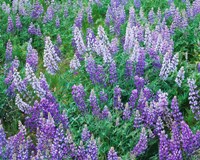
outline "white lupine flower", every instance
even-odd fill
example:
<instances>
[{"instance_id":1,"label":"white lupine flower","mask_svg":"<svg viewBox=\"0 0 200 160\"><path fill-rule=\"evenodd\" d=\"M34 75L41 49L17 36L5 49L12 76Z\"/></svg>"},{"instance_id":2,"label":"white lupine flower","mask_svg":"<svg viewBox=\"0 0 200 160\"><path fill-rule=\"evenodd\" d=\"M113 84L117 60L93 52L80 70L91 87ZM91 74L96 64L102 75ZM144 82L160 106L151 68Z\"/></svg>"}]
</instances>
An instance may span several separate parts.
<instances>
[{"instance_id":1,"label":"white lupine flower","mask_svg":"<svg viewBox=\"0 0 200 160\"><path fill-rule=\"evenodd\" d=\"M103 43L105 45L109 46L110 45L109 40L104 30L104 28L100 25L98 28L98 33L97 33L99 38Z\"/></svg>"},{"instance_id":2,"label":"white lupine flower","mask_svg":"<svg viewBox=\"0 0 200 160\"><path fill-rule=\"evenodd\" d=\"M13 81L13 82L15 85L18 91L21 93L21 92L26 90L26 86L25 85L22 81L22 79L19 73L16 68L14 68Z\"/></svg>"},{"instance_id":3,"label":"white lupine flower","mask_svg":"<svg viewBox=\"0 0 200 160\"><path fill-rule=\"evenodd\" d=\"M42 88L40 84L40 80L37 78L32 69L28 63L26 63L26 66L25 71L26 77L28 81L31 85L34 91L38 96L39 97L41 98L45 96L46 95L46 91Z\"/></svg>"},{"instance_id":4,"label":"white lupine flower","mask_svg":"<svg viewBox=\"0 0 200 160\"><path fill-rule=\"evenodd\" d=\"M181 67L180 70L179 70L176 78L175 81L180 88L182 83L182 82L184 79L184 73L185 75L184 67Z\"/></svg>"},{"instance_id":5,"label":"white lupine flower","mask_svg":"<svg viewBox=\"0 0 200 160\"><path fill-rule=\"evenodd\" d=\"M174 72L176 69L179 61L178 57L179 59L179 56L177 52L173 57L171 61L169 66L170 68L170 72Z\"/></svg>"},{"instance_id":6,"label":"white lupine flower","mask_svg":"<svg viewBox=\"0 0 200 160\"><path fill-rule=\"evenodd\" d=\"M76 46L77 50L79 53L80 54L84 54L86 50L86 47L83 40L81 32L78 27L75 27L74 30L74 39Z\"/></svg>"},{"instance_id":7,"label":"white lupine flower","mask_svg":"<svg viewBox=\"0 0 200 160\"><path fill-rule=\"evenodd\" d=\"M134 44L132 52L130 56L130 60L133 62L138 62L138 58L140 53L140 47L139 43L135 38L134 43Z\"/></svg>"},{"instance_id":8,"label":"white lupine flower","mask_svg":"<svg viewBox=\"0 0 200 160\"><path fill-rule=\"evenodd\" d=\"M168 52L164 55L164 57L162 65L159 76L162 78L160 79L166 80L170 72L170 66L169 68L170 62L171 54L172 53Z\"/></svg>"},{"instance_id":9,"label":"white lupine flower","mask_svg":"<svg viewBox=\"0 0 200 160\"><path fill-rule=\"evenodd\" d=\"M81 67L81 65L79 61L79 60L75 54L74 57L70 62L70 68L72 72L75 71L80 67Z\"/></svg>"},{"instance_id":10,"label":"white lupine flower","mask_svg":"<svg viewBox=\"0 0 200 160\"><path fill-rule=\"evenodd\" d=\"M54 46L51 41L50 37L46 37L45 40L45 44L44 55L43 59L44 63L44 67L46 67L47 72L53 75L53 73L54 75L59 68L58 67L58 62L60 62L60 58L58 56L55 51Z\"/></svg>"},{"instance_id":11,"label":"white lupine flower","mask_svg":"<svg viewBox=\"0 0 200 160\"><path fill-rule=\"evenodd\" d=\"M20 98L19 94L17 94L15 99L15 103L19 109L20 110L25 113L28 114L31 108L31 106L25 102Z\"/></svg>"}]
</instances>

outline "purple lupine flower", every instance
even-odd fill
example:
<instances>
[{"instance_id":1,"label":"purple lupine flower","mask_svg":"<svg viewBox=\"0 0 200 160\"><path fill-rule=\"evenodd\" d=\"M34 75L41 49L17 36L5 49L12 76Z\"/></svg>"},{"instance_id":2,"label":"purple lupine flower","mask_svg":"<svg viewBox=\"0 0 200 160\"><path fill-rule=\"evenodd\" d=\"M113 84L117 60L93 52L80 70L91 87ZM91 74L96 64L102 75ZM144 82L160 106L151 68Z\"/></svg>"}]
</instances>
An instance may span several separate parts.
<instances>
[{"instance_id":1,"label":"purple lupine flower","mask_svg":"<svg viewBox=\"0 0 200 160\"><path fill-rule=\"evenodd\" d=\"M5 158L4 148L5 148L7 142L6 138L6 134L5 133L0 119L0 157Z\"/></svg>"},{"instance_id":2,"label":"purple lupine flower","mask_svg":"<svg viewBox=\"0 0 200 160\"><path fill-rule=\"evenodd\" d=\"M57 72L59 68L58 67L58 62L60 62L60 58L58 56L55 52L55 50L51 40L50 37L46 37L45 40L44 58L43 59L44 63L44 67L46 67L47 72L51 74L55 74L56 72L56 70Z\"/></svg>"},{"instance_id":3,"label":"purple lupine flower","mask_svg":"<svg viewBox=\"0 0 200 160\"><path fill-rule=\"evenodd\" d=\"M91 159L92 160L98 160L98 150L97 146L96 141L93 136L92 136L87 146L87 153Z\"/></svg>"},{"instance_id":4,"label":"purple lupine flower","mask_svg":"<svg viewBox=\"0 0 200 160\"><path fill-rule=\"evenodd\" d=\"M106 86L106 82L105 75L106 75L104 69L102 65L97 65L96 72L96 80L98 83L103 85Z\"/></svg>"},{"instance_id":5,"label":"purple lupine flower","mask_svg":"<svg viewBox=\"0 0 200 160\"><path fill-rule=\"evenodd\" d=\"M85 98L85 94L84 87L83 88L82 84L78 85L73 85L72 90L72 95L75 102L78 107L79 107L80 111L85 112L86 110L86 106L84 98Z\"/></svg>"},{"instance_id":6,"label":"purple lupine flower","mask_svg":"<svg viewBox=\"0 0 200 160\"><path fill-rule=\"evenodd\" d=\"M118 39L117 38L113 38L110 44L109 49L112 54L116 54L118 51Z\"/></svg>"},{"instance_id":7,"label":"purple lupine flower","mask_svg":"<svg viewBox=\"0 0 200 160\"><path fill-rule=\"evenodd\" d=\"M197 69L200 74L200 61L197 65Z\"/></svg>"},{"instance_id":8,"label":"purple lupine flower","mask_svg":"<svg viewBox=\"0 0 200 160\"><path fill-rule=\"evenodd\" d=\"M144 98L145 96L146 100L149 100L152 96L151 90L149 88L145 87L143 90Z\"/></svg>"},{"instance_id":9,"label":"purple lupine flower","mask_svg":"<svg viewBox=\"0 0 200 160\"><path fill-rule=\"evenodd\" d=\"M92 111L93 115L98 116L100 116L100 110L97 100L94 90L92 88L89 99L90 103L90 106L92 106Z\"/></svg>"},{"instance_id":10,"label":"purple lupine flower","mask_svg":"<svg viewBox=\"0 0 200 160\"><path fill-rule=\"evenodd\" d=\"M91 137L90 131L88 129L87 125L84 125L84 127L81 134L81 140L84 142L88 141Z\"/></svg>"},{"instance_id":11,"label":"purple lupine flower","mask_svg":"<svg viewBox=\"0 0 200 160\"><path fill-rule=\"evenodd\" d=\"M74 24L76 25L74 26L80 29L82 28L83 15L83 11L79 11L76 18Z\"/></svg>"},{"instance_id":12,"label":"purple lupine flower","mask_svg":"<svg viewBox=\"0 0 200 160\"><path fill-rule=\"evenodd\" d=\"M86 49L86 47L83 41L83 39L81 33L81 32L78 27L75 27L74 30L73 35L74 33L74 39L76 46L76 48L79 54L82 55L85 53Z\"/></svg>"},{"instance_id":13,"label":"purple lupine flower","mask_svg":"<svg viewBox=\"0 0 200 160\"><path fill-rule=\"evenodd\" d=\"M104 106L104 110L103 108L101 115L101 119L111 118L112 115L111 114L107 106Z\"/></svg>"},{"instance_id":14,"label":"purple lupine flower","mask_svg":"<svg viewBox=\"0 0 200 160\"><path fill-rule=\"evenodd\" d=\"M139 0L134 0L134 6L138 9L139 9L141 5L141 1Z\"/></svg>"},{"instance_id":15,"label":"purple lupine flower","mask_svg":"<svg viewBox=\"0 0 200 160\"><path fill-rule=\"evenodd\" d=\"M95 37L94 33L92 29L88 28L87 30L87 34L86 38L87 42L87 50L89 51L94 50Z\"/></svg>"},{"instance_id":16,"label":"purple lupine flower","mask_svg":"<svg viewBox=\"0 0 200 160\"><path fill-rule=\"evenodd\" d=\"M19 66L20 63L17 57L14 57L16 58L12 61L11 66L8 71L8 74L6 76L5 81L4 81L6 85L9 85L13 80L13 76L15 69L17 70Z\"/></svg>"},{"instance_id":17,"label":"purple lupine flower","mask_svg":"<svg viewBox=\"0 0 200 160\"><path fill-rule=\"evenodd\" d=\"M179 61L179 57L178 53L176 54L175 54L171 60L169 67L170 71L170 72L174 72L176 69Z\"/></svg>"},{"instance_id":18,"label":"purple lupine flower","mask_svg":"<svg viewBox=\"0 0 200 160\"><path fill-rule=\"evenodd\" d=\"M133 109L135 106L135 104L138 98L138 92L135 88L133 91L132 89L131 95L129 99L129 106Z\"/></svg>"},{"instance_id":19,"label":"purple lupine flower","mask_svg":"<svg viewBox=\"0 0 200 160\"><path fill-rule=\"evenodd\" d=\"M194 79L188 79L189 93L189 98L188 96L190 107L192 111L195 115L195 119L199 120L200 118L200 106L198 102L200 98L198 88L197 90L197 85L194 83L196 83Z\"/></svg>"},{"instance_id":20,"label":"purple lupine flower","mask_svg":"<svg viewBox=\"0 0 200 160\"><path fill-rule=\"evenodd\" d=\"M200 0L195 0L192 5L193 9L193 16L195 16L199 14L200 12L200 8L199 3L200 5Z\"/></svg>"},{"instance_id":21,"label":"purple lupine flower","mask_svg":"<svg viewBox=\"0 0 200 160\"><path fill-rule=\"evenodd\" d=\"M170 150L173 151L171 152L176 151L181 149L181 141L180 128L178 123L177 122L173 122L172 125L172 137L170 143Z\"/></svg>"},{"instance_id":22,"label":"purple lupine flower","mask_svg":"<svg viewBox=\"0 0 200 160\"><path fill-rule=\"evenodd\" d=\"M91 24L93 23L92 10L90 5L87 9L87 15L88 23Z\"/></svg>"},{"instance_id":23,"label":"purple lupine flower","mask_svg":"<svg viewBox=\"0 0 200 160\"><path fill-rule=\"evenodd\" d=\"M59 28L60 26L60 20L58 16L56 18L56 28Z\"/></svg>"},{"instance_id":24,"label":"purple lupine flower","mask_svg":"<svg viewBox=\"0 0 200 160\"><path fill-rule=\"evenodd\" d=\"M181 122L183 119L182 113L180 112L177 99L176 96L172 99L171 105L172 113L173 117L176 122Z\"/></svg>"},{"instance_id":25,"label":"purple lupine flower","mask_svg":"<svg viewBox=\"0 0 200 160\"><path fill-rule=\"evenodd\" d=\"M162 116L167 113L168 103L168 94L166 93L161 92L163 91L159 91L158 96L158 103L156 107L155 108L158 115L159 116L163 117Z\"/></svg>"},{"instance_id":26,"label":"purple lupine flower","mask_svg":"<svg viewBox=\"0 0 200 160\"><path fill-rule=\"evenodd\" d=\"M33 49L31 45L32 39L31 39L29 43L27 48L27 52L26 63L28 63L35 73L36 69L37 71L38 59L38 54L37 50Z\"/></svg>"},{"instance_id":27,"label":"purple lupine flower","mask_svg":"<svg viewBox=\"0 0 200 160\"><path fill-rule=\"evenodd\" d=\"M135 115L134 122L134 126L133 124L134 128L140 128L142 125L142 121L143 121L140 115L140 114L139 110L136 110Z\"/></svg>"},{"instance_id":28,"label":"purple lupine flower","mask_svg":"<svg viewBox=\"0 0 200 160\"><path fill-rule=\"evenodd\" d=\"M115 109L119 110L122 109L123 105L121 101L121 88L118 86L117 85L114 89L114 90L113 105Z\"/></svg>"},{"instance_id":29,"label":"purple lupine flower","mask_svg":"<svg viewBox=\"0 0 200 160\"><path fill-rule=\"evenodd\" d=\"M9 39L6 46L6 57L5 55L6 60L5 58L6 63L13 61L12 60L12 53L13 49L12 44L10 40L11 39Z\"/></svg>"},{"instance_id":30,"label":"purple lupine flower","mask_svg":"<svg viewBox=\"0 0 200 160\"><path fill-rule=\"evenodd\" d=\"M90 80L94 83L96 83L96 78L97 66L93 57L91 53L90 56L86 57L86 61L85 59L86 63L86 70L90 77Z\"/></svg>"},{"instance_id":31,"label":"purple lupine flower","mask_svg":"<svg viewBox=\"0 0 200 160\"><path fill-rule=\"evenodd\" d=\"M138 92L140 92L140 90L144 87L145 81L143 78L136 75L134 78L134 83Z\"/></svg>"},{"instance_id":32,"label":"purple lupine flower","mask_svg":"<svg viewBox=\"0 0 200 160\"><path fill-rule=\"evenodd\" d=\"M126 62L125 71L125 78L127 79L131 79L133 76L133 63L129 58Z\"/></svg>"},{"instance_id":33,"label":"purple lupine flower","mask_svg":"<svg viewBox=\"0 0 200 160\"><path fill-rule=\"evenodd\" d=\"M143 126L141 133L140 134L140 138L138 142L132 151L132 155L133 153L136 157L137 156L143 153L147 148L147 139L146 130Z\"/></svg>"},{"instance_id":34,"label":"purple lupine flower","mask_svg":"<svg viewBox=\"0 0 200 160\"><path fill-rule=\"evenodd\" d=\"M136 66L136 70L135 74L141 77L142 76L144 75L145 61L145 55L144 50L140 50L140 55L139 53L138 61Z\"/></svg>"},{"instance_id":35,"label":"purple lupine flower","mask_svg":"<svg viewBox=\"0 0 200 160\"><path fill-rule=\"evenodd\" d=\"M70 62L70 69L72 72L76 72L78 69L79 68L81 67L80 61L79 60L75 54L74 57Z\"/></svg>"},{"instance_id":36,"label":"purple lupine flower","mask_svg":"<svg viewBox=\"0 0 200 160\"><path fill-rule=\"evenodd\" d=\"M31 17L35 19L39 18L42 14L44 10L42 5L40 4L38 0L34 3L31 15Z\"/></svg>"},{"instance_id":37,"label":"purple lupine flower","mask_svg":"<svg viewBox=\"0 0 200 160\"><path fill-rule=\"evenodd\" d=\"M59 47L62 43L62 40L60 34L58 34L57 37L57 44Z\"/></svg>"},{"instance_id":38,"label":"purple lupine flower","mask_svg":"<svg viewBox=\"0 0 200 160\"><path fill-rule=\"evenodd\" d=\"M105 91L100 91L99 96L100 94L100 100L103 104L104 103L108 101L108 97L107 93L103 92Z\"/></svg>"},{"instance_id":39,"label":"purple lupine flower","mask_svg":"<svg viewBox=\"0 0 200 160\"><path fill-rule=\"evenodd\" d=\"M42 36L42 33L39 25L36 29L36 35L38 36Z\"/></svg>"},{"instance_id":40,"label":"purple lupine flower","mask_svg":"<svg viewBox=\"0 0 200 160\"><path fill-rule=\"evenodd\" d=\"M151 24L153 24L155 20L155 14L153 10L153 8L152 8L149 13L148 15L148 19Z\"/></svg>"},{"instance_id":41,"label":"purple lupine flower","mask_svg":"<svg viewBox=\"0 0 200 160\"><path fill-rule=\"evenodd\" d=\"M22 24L20 18L20 17L17 13L16 18L16 28L19 30L23 29L22 28Z\"/></svg>"},{"instance_id":42,"label":"purple lupine flower","mask_svg":"<svg viewBox=\"0 0 200 160\"><path fill-rule=\"evenodd\" d=\"M64 130L62 125L61 123L57 129L56 129L52 145L51 147L51 151L52 159L60 159L64 158L64 153L65 155L63 148L64 150L64 138L65 140Z\"/></svg>"},{"instance_id":43,"label":"purple lupine flower","mask_svg":"<svg viewBox=\"0 0 200 160\"><path fill-rule=\"evenodd\" d=\"M45 17L46 15L47 22L49 22L53 20L54 16L54 10L53 5L50 5L47 9L46 13Z\"/></svg>"},{"instance_id":44,"label":"purple lupine flower","mask_svg":"<svg viewBox=\"0 0 200 160\"><path fill-rule=\"evenodd\" d=\"M118 78L117 75L117 69L115 61L114 60L110 63L109 70L110 75L109 73L110 83L112 84L116 83Z\"/></svg>"},{"instance_id":45,"label":"purple lupine flower","mask_svg":"<svg viewBox=\"0 0 200 160\"><path fill-rule=\"evenodd\" d=\"M7 28L7 32L13 32L14 31L14 27L13 22L11 16L8 16L8 23Z\"/></svg>"},{"instance_id":46,"label":"purple lupine flower","mask_svg":"<svg viewBox=\"0 0 200 160\"><path fill-rule=\"evenodd\" d=\"M156 115L155 111L153 107L148 105L148 103L146 103L144 108L142 109L140 106L140 110L143 110L142 115L143 118L146 125L153 126L153 125L156 121Z\"/></svg>"},{"instance_id":47,"label":"purple lupine flower","mask_svg":"<svg viewBox=\"0 0 200 160\"><path fill-rule=\"evenodd\" d=\"M161 132L162 130L163 132L164 127L163 122L160 116L157 118L155 131L158 136L160 136Z\"/></svg>"},{"instance_id":48,"label":"purple lupine flower","mask_svg":"<svg viewBox=\"0 0 200 160\"><path fill-rule=\"evenodd\" d=\"M168 158L169 154L169 143L166 133L165 135L165 131L161 131L160 135L159 136L159 159L162 160L166 160Z\"/></svg>"},{"instance_id":49,"label":"purple lupine flower","mask_svg":"<svg viewBox=\"0 0 200 160\"><path fill-rule=\"evenodd\" d=\"M28 29L28 33L34 35L36 34L37 30L33 23L31 21L31 23Z\"/></svg>"},{"instance_id":50,"label":"purple lupine flower","mask_svg":"<svg viewBox=\"0 0 200 160\"><path fill-rule=\"evenodd\" d=\"M111 147L108 153L107 158L109 160L118 160L118 156L116 150L115 152L114 147Z\"/></svg>"},{"instance_id":51,"label":"purple lupine flower","mask_svg":"<svg viewBox=\"0 0 200 160\"><path fill-rule=\"evenodd\" d=\"M80 141L80 145L78 146L77 153L77 158L81 160L87 159L86 149L85 148L82 141Z\"/></svg>"},{"instance_id":52,"label":"purple lupine flower","mask_svg":"<svg viewBox=\"0 0 200 160\"><path fill-rule=\"evenodd\" d=\"M182 137L181 136L182 142L182 146L185 152L189 155L191 155L194 150L195 145L194 144L193 138L193 134L190 128L189 127L186 123L187 122L182 121L181 123L181 127Z\"/></svg>"},{"instance_id":53,"label":"purple lupine flower","mask_svg":"<svg viewBox=\"0 0 200 160\"><path fill-rule=\"evenodd\" d=\"M129 120L131 116L131 113L128 103L126 103L125 106L123 113L123 119L125 120Z\"/></svg>"},{"instance_id":54,"label":"purple lupine flower","mask_svg":"<svg viewBox=\"0 0 200 160\"><path fill-rule=\"evenodd\" d=\"M182 82L184 79L184 73L185 75L184 67L181 67L180 70L179 70L176 78L175 81L180 88L182 83Z\"/></svg>"},{"instance_id":55,"label":"purple lupine flower","mask_svg":"<svg viewBox=\"0 0 200 160\"><path fill-rule=\"evenodd\" d=\"M64 17L67 18L69 14L68 13L68 9L69 8L65 7L64 12Z\"/></svg>"}]
</instances>

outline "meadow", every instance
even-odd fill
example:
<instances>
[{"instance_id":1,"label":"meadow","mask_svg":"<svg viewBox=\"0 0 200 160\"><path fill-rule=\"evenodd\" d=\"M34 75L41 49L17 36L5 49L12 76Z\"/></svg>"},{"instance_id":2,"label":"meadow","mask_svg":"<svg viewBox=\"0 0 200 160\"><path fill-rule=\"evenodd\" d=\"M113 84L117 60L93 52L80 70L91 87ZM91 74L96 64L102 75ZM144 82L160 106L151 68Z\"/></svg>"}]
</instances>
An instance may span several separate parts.
<instances>
[{"instance_id":1,"label":"meadow","mask_svg":"<svg viewBox=\"0 0 200 160\"><path fill-rule=\"evenodd\" d=\"M0 159L5 160L200 160L200 0L11 0L0 0Z\"/></svg>"}]
</instances>

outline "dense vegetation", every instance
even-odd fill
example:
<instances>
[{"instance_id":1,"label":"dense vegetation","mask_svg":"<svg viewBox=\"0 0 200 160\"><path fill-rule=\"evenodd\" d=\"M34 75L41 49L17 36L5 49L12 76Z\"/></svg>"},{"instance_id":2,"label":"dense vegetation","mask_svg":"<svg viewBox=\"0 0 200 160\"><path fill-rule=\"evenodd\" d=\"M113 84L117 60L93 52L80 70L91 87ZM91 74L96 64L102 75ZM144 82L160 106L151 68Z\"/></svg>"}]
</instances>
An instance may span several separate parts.
<instances>
[{"instance_id":1,"label":"dense vegetation","mask_svg":"<svg viewBox=\"0 0 200 160\"><path fill-rule=\"evenodd\" d=\"M0 159L27 160L31 159L36 160L46 159L59 160L63 159L92 160L102 159L115 160L121 159L156 160L196 160L200 159L200 26L200 0L107 0L80 0L76 1L66 0L59 1L55 0L15 0L11 1L5 0L1 2L0 15L0 109Z\"/></svg>"}]
</instances>

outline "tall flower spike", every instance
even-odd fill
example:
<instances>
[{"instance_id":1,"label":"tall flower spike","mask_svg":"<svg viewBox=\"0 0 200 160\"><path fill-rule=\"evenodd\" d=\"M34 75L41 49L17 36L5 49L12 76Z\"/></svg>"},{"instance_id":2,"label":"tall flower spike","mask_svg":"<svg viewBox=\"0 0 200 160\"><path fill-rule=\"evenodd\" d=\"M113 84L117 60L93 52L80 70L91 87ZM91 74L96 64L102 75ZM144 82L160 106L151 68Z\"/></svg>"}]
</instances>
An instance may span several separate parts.
<instances>
[{"instance_id":1,"label":"tall flower spike","mask_svg":"<svg viewBox=\"0 0 200 160\"><path fill-rule=\"evenodd\" d=\"M104 110L103 108L101 115L101 119L104 119L109 118L109 120L112 116L107 106L104 106Z\"/></svg>"},{"instance_id":2,"label":"tall flower spike","mask_svg":"<svg viewBox=\"0 0 200 160\"><path fill-rule=\"evenodd\" d=\"M117 77L118 79L117 74L117 69L115 61L113 60L110 64L109 70L110 74L110 83L113 84L117 82Z\"/></svg>"},{"instance_id":3,"label":"tall flower spike","mask_svg":"<svg viewBox=\"0 0 200 160\"><path fill-rule=\"evenodd\" d=\"M129 120L131 116L131 112L128 104L127 102L125 105L125 108L123 112L123 119L125 120Z\"/></svg>"},{"instance_id":4,"label":"tall flower spike","mask_svg":"<svg viewBox=\"0 0 200 160\"><path fill-rule=\"evenodd\" d=\"M181 122L183 119L182 113L180 112L177 99L176 96L172 99L171 107L172 111L172 113L173 117L176 122Z\"/></svg>"},{"instance_id":5,"label":"tall flower spike","mask_svg":"<svg viewBox=\"0 0 200 160\"><path fill-rule=\"evenodd\" d=\"M133 109L134 109L136 101L137 101L138 97L138 92L135 88L133 91L132 89L131 95L129 99L129 106Z\"/></svg>"},{"instance_id":6,"label":"tall flower spike","mask_svg":"<svg viewBox=\"0 0 200 160\"><path fill-rule=\"evenodd\" d=\"M100 110L97 100L94 90L92 88L89 99L90 103L90 106L92 106L92 111L93 115L98 116L100 116Z\"/></svg>"},{"instance_id":7,"label":"tall flower spike","mask_svg":"<svg viewBox=\"0 0 200 160\"><path fill-rule=\"evenodd\" d=\"M91 53L89 56L85 58L86 66L86 70L90 77L90 80L94 83L98 82L97 81L96 78L97 66L95 61Z\"/></svg>"},{"instance_id":8,"label":"tall flower spike","mask_svg":"<svg viewBox=\"0 0 200 160\"><path fill-rule=\"evenodd\" d=\"M6 64L7 63L12 61L12 53L13 49L12 44L10 40L11 39L9 39L6 46L6 58L5 56L6 60Z\"/></svg>"},{"instance_id":9,"label":"tall flower spike","mask_svg":"<svg viewBox=\"0 0 200 160\"><path fill-rule=\"evenodd\" d=\"M55 50L50 38L51 37L46 37L45 40L44 58L43 59L44 63L44 67L46 67L48 73L52 74L52 75L56 73L59 69L58 66L58 62L60 62L60 59L55 52Z\"/></svg>"},{"instance_id":10,"label":"tall flower spike","mask_svg":"<svg viewBox=\"0 0 200 160\"><path fill-rule=\"evenodd\" d=\"M137 156L143 153L147 148L147 140L146 129L144 128L142 128L142 130L140 134L140 138L138 142L134 148L132 152L132 155L133 153L136 157Z\"/></svg>"},{"instance_id":11,"label":"tall flower spike","mask_svg":"<svg viewBox=\"0 0 200 160\"><path fill-rule=\"evenodd\" d=\"M30 113L31 106L25 102L20 98L19 94L16 95L15 103L19 109L20 110L25 113L27 114Z\"/></svg>"},{"instance_id":12,"label":"tall flower spike","mask_svg":"<svg viewBox=\"0 0 200 160\"><path fill-rule=\"evenodd\" d=\"M0 157L4 158L5 156L4 149L6 145L7 141L6 139L6 135L3 128L1 121L0 119Z\"/></svg>"},{"instance_id":13,"label":"tall flower spike","mask_svg":"<svg viewBox=\"0 0 200 160\"><path fill-rule=\"evenodd\" d=\"M142 124L142 119L140 115L139 110L136 110L135 114L134 123L134 128L140 128Z\"/></svg>"},{"instance_id":14,"label":"tall flower spike","mask_svg":"<svg viewBox=\"0 0 200 160\"><path fill-rule=\"evenodd\" d=\"M192 111L195 115L195 119L199 120L200 118L200 109L199 98L200 100L199 92L195 83L196 83L194 79L188 79L189 91L189 98L188 96L190 107Z\"/></svg>"},{"instance_id":15,"label":"tall flower spike","mask_svg":"<svg viewBox=\"0 0 200 160\"><path fill-rule=\"evenodd\" d=\"M115 109L119 110L122 109L122 105L123 105L121 101L121 88L118 86L117 85L114 89L114 90L113 105Z\"/></svg>"},{"instance_id":16,"label":"tall flower spike","mask_svg":"<svg viewBox=\"0 0 200 160\"><path fill-rule=\"evenodd\" d=\"M58 16L56 18L56 28L59 28L60 26L60 20Z\"/></svg>"},{"instance_id":17,"label":"tall flower spike","mask_svg":"<svg viewBox=\"0 0 200 160\"><path fill-rule=\"evenodd\" d=\"M181 124L182 140L182 146L185 152L189 155L191 155L194 150L195 146L193 138L193 134L191 130L187 124L185 123L187 122L182 121Z\"/></svg>"},{"instance_id":18,"label":"tall flower spike","mask_svg":"<svg viewBox=\"0 0 200 160\"><path fill-rule=\"evenodd\" d=\"M108 153L108 157L107 155L108 160L119 160L118 157L117 153L114 149L114 147L111 147Z\"/></svg>"},{"instance_id":19,"label":"tall flower spike","mask_svg":"<svg viewBox=\"0 0 200 160\"><path fill-rule=\"evenodd\" d=\"M133 76L133 63L129 58L126 62L125 71L125 79L130 80Z\"/></svg>"},{"instance_id":20,"label":"tall flower spike","mask_svg":"<svg viewBox=\"0 0 200 160\"><path fill-rule=\"evenodd\" d=\"M180 88L182 83L182 82L184 79L184 73L185 75L184 67L181 67L180 70L179 70L176 78L175 81Z\"/></svg>"},{"instance_id":21,"label":"tall flower spike","mask_svg":"<svg viewBox=\"0 0 200 160\"><path fill-rule=\"evenodd\" d=\"M91 135L86 124L85 124L81 134L81 140L84 142L88 141L91 137Z\"/></svg>"},{"instance_id":22,"label":"tall flower spike","mask_svg":"<svg viewBox=\"0 0 200 160\"><path fill-rule=\"evenodd\" d=\"M98 150L97 146L96 141L92 135L91 139L88 144L87 149L87 154L90 156L91 160L98 160Z\"/></svg>"},{"instance_id":23,"label":"tall flower spike","mask_svg":"<svg viewBox=\"0 0 200 160\"><path fill-rule=\"evenodd\" d=\"M159 136L159 159L162 160L166 160L169 155L169 140L168 142L167 136L163 130Z\"/></svg>"},{"instance_id":24,"label":"tall flower spike","mask_svg":"<svg viewBox=\"0 0 200 160\"><path fill-rule=\"evenodd\" d=\"M75 27L74 30L74 39L76 46L76 48L79 54L82 55L85 53L86 49L86 47L83 41L83 39L81 33L81 32L78 27Z\"/></svg>"},{"instance_id":25,"label":"tall flower spike","mask_svg":"<svg viewBox=\"0 0 200 160\"><path fill-rule=\"evenodd\" d=\"M92 10L90 4L89 7L87 9L87 15L88 23L91 24L93 23Z\"/></svg>"},{"instance_id":26,"label":"tall flower spike","mask_svg":"<svg viewBox=\"0 0 200 160\"><path fill-rule=\"evenodd\" d=\"M75 54L74 57L70 62L70 70L73 72L77 71L81 66L80 62L79 61L79 60Z\"/></svg>"},{"instance_id":27,"label":"tall flower spike","mask_svg":"<svg viewBox=\"0 0 200 160\"><path fill-rule=\"evenodd\" d=\"M40 4L38 0L34 3L31 15L31 17L35 19L39 18L42 14L44 10L42 5Z\"/></svg>"},{"instance_id":28,"label":"tall flower spike","mask_svg":"<svg viewBox=\"0 0 200 160\"><path fill-rule=\"evenodd\" d=\"M80 30L82 27L83 16L83 12L81 9L78 13L74 23L75 27L78 27Z\"/></svg>"},{"instance_id":29,"label":"tall flower spike","mask_svg":"<svg viewBox=\"0 0 200 160\"><path fill-rule=\"evenodd\" d=\"M38 60L38 54L37 50L33 49L31 44L32 40L31 38L30 40L27 47L27 52L26 63L27 63L32 67L33 71L36 71L37 70Z\"/></svg>"},{"instance_id":30,"label":"tall flower spike","mask_svg":"<svg viewBox=\"0 0 200 160\"><path fill-rule=\"evenodd\" d=\"M16 18L16 28L19 30L23 29L22 28L22 24L20 18L20 17L17 13Z\"/></svg>"},{"instance_id":31,"label":"tall flower spike","mask_svg":"<svg viewBox=\"0 0 200 160\"><path fill-rule=\"evenodd\" d=\"M80 111L85 112L86 110L86 106L84 98L85 98L85 93L84 88L81 84L77 86L75 84L72 88L72 95L75 102L78 107L79 107Z\"/></svg>"},{"instance_id":32,"label":"tall flower spike","mask_svg":"<svg viewBox=\"0 0 200 160\"><path fill-rule=\"evenodd\" d=\"M7 28L7 32L11 32L14 31L14 27L13 22L11 16L8 16L8 23Z\"/></svg>"}]
</instances>

